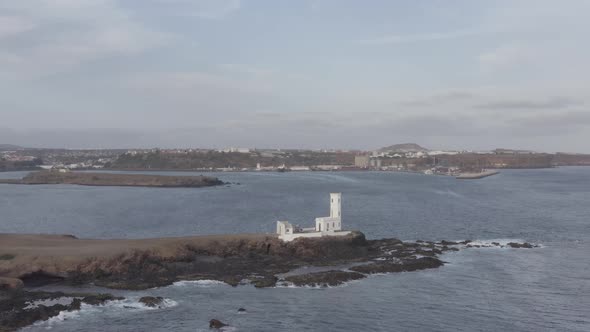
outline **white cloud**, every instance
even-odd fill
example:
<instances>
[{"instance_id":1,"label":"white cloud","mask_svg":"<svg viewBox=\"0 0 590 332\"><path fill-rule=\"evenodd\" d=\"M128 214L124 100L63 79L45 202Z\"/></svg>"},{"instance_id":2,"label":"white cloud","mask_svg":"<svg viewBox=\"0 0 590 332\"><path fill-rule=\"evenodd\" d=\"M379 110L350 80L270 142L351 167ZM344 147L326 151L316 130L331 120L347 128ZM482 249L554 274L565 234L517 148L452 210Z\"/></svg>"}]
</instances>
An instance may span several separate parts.
<instances>
[{"instance_id":1,"label":"white cloud","mask_svg":"<svg viewBox=\"0 0 590 332\"><path fill-rule=\"evenodd\" d=\"M525 63L529 63L535 59L535 51L530 47L519 44L507 44L480 54L478 58L480 65L486 70L495 70L503 68L507 68L517 66Z\"/></svg>"},{"instance_id":2,"label":"white cloud","mask_svg":"<svg viewBox=\"0 0 590 332\"><path fill-rule=\"evenodd\" d=\"M222 70L230 74L240 74L252 77L260 77L258 78L268 77L276 73L271 69L247 64L227 63L225 64L220 64L219 67Z\"/></svg>"},{"instance_id":3,"label":"white cloud","mask_svg":"<svg viewBox=\"0 0 590 332\"><path fill-rule=\"evenodd\" d=\"M9 32L19 37L19 42L3 45L3 53L0 59L0 70L5 74L12 73L14 77L27 78L60 72L89 61L105 57L133 55L164 44L170 37L160 32L152 30L135 20L119 6L116 1L104 0L35 0L27 1L4 2L0 4L0 10L8 11L16 14L20 19L5 19L4 23L11 23L12 28L0 28L0 34ZM22 34L36 26L36 34Z\"/></svg>"},{"instance_id":4,"label":"white cloud","mask_svg":"<svg viewBox=\"0 0 590 332\"><path fill-rule=\"evenodd\" d=\"M240 9L242 6L241 0L145 0L144 1L157 5L163 12L180 16L184 16L197 17L203 19L221 19Z\"/></svg>"},{"instance_id":5,"label":"white cloud","mask_svg":"<svg viewBox=\"0 0 590 332\"><path fill-rule=\"evenodd\" d=\"M36 25L29 20L21 17L15 16L0 16L0 39L4 37L10 36L18 34L32 30Z\"/></svg>"},{"instance_id":6,"label":"white cloud","mask_svg":"<svg viewBox=\"0 0 590 332\"><path fill-rule=\"evenodd\" d=\"M381 45L394 44L409 43L420 42L435 41L453 39L476 36L485 33L485 31L479 30L458 30L460 31L437 32L421 34L395 35L391 35L379 37L359 40L358 42L362 44L373 45Z\"/></svg>"}]
</instances>

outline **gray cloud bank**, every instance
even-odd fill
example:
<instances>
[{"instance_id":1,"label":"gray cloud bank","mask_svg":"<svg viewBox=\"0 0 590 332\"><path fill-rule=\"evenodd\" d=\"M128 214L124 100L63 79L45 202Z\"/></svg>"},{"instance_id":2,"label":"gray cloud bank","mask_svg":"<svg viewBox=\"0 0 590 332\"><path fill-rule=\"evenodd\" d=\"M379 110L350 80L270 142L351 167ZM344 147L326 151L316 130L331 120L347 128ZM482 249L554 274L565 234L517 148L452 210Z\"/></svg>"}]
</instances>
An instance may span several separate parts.
<instances>
[{"instance_id":1,"label":"gray cloud bank","mask_svg":"<svg viewBox=\"0 0 590 332\"><path fill-rule=\"evenodd\" d=\"M555 112L544 111L525 114L443 114L439 115L419 114L400 116L396 114L353 112L349 113L331 112L297 114L270 112L236 115L232 121L215 121L197 126L172 129L159 128L145 129L70 129L0 129L0 142L35 147L98 148L149 148L154 147L171 148L175 147L216 148L231 146L266 148L310 148L373 149L399 142L414 141L435 149L458 149L487 150L502 146L550 152L563 151L590 152L585 136L590 129L590 112L585 111ZM563 137L568 137L566 145Z\"/></svg>"}]
</instances>

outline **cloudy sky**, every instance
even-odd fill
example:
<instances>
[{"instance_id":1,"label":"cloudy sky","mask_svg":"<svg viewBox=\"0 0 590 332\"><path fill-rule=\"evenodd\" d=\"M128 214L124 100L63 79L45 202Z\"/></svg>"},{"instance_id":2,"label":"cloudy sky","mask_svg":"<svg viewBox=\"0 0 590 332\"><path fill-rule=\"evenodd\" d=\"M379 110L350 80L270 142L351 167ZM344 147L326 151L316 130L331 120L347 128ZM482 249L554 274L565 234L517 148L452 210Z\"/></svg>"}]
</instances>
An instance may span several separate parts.
<instances>
[{"instance_id":1,"label":"cloudy sky","mask_svg":"<svg viewBox=\"0 0 590 332\"><path fill-rule=\"evenodd\" d=\"M590 152L590 45L588 41L590 0L420 1L267 0L0 0L0 142L39 147L223 147L227 146L305 148L375 148L400 142L415 142L431 148L484 149L503 147L555 151Z\"/></svg>"}]
</instances>

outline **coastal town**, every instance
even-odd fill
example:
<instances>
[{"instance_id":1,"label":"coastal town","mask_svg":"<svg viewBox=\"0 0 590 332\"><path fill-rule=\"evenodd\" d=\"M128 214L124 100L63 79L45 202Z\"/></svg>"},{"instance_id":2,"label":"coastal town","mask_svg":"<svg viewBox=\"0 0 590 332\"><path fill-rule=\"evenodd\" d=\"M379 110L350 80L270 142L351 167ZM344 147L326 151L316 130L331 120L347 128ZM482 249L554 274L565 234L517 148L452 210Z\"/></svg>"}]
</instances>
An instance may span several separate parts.
<instances>
[{"instance_id":1,"label":"coastal town","mask_svg":"<svg viewBox=\"0 0 590 332\"><path fill-rule=\"evenodd\" d=\"M414 143L404 143L390 146L370 151L326 149L319 150L287 149L226 148L222 149L87 149L81 150L59 149L26 148L10 145L0 145L0 171L54 169L81 170L168 170L232 172L246 171L259 172L314 171L383 171L412 172L430 175L442 175L459 176L465 173L481 173L491 169L522 168L549 168L559 166L590 165L590 155L569 153L547 153L524 150L496 149L489 151L445 150L436 150L428 149Z\"/></svg>"}]
</instances>

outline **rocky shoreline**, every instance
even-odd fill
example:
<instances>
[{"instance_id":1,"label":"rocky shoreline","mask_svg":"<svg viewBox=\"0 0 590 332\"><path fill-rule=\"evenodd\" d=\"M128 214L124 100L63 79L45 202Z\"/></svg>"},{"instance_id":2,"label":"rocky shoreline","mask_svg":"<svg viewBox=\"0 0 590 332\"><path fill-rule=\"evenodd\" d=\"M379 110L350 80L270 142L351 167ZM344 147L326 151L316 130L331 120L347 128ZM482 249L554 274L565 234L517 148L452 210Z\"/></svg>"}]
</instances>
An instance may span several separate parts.
<instances>
[{"instance_id":1,"label":"rocky shoreline","mask_svg":"<svg viewBox=\"0 0 590 332\"><path fill-rule=\"evenodd\" d=\"M226 184L217 178L204 176L179 176L163 175L107 173L95 172L63 172L52 170L50 171L43 171L33 172L20 179L0 179L0 184L15 184L30 185L53 184L68 184L90 186L121 186L144 187L156 187L167 188L188 187L192 188L199 187L206 187Z\"/></svg>"},{"instance_id":2,"label":"rocky shoreline","mask_svg":"<svg viewBox=\"0 0 590 332\"><path fill-rule=\"evenodd\" d=\"M355 232L347 237L330 237L318 239L300 239L286 244L273 235L241 235L135 240L81 240L71 236L0 235L0 272L0 277L4 277L4 283L0 282L0 331L8 331L58 314L62 311L75 310L79 303L93 303L95 299L107 301L117 299L108 295L86 294L86 296L32 292L22 289L47 284L83 285L88 284L114 289L139 290L170 285L174 282L188 280L218 280L233 286L250 284L258 288L282 286L286 284L318 287L337 286L349 281L362 279L371 274L382 273L407 272L435 268L445 265L438 257L444 252L476 247L493 247L530 248L535 247L529 243L489 244L477 244L470 241L454 242L447 241L433 242L424 241L404 242L397 239L367 240L361 232ZM65 296L73 297L72 303L37 309L26 309L25 304L34 299L52 298ZM317 267L325 270L308 273L291 273L304 267ZM159 298L144 299L148 306L157 306ZM20 243L24 249L11 251L11 243Z\"/></svg>"},{"instance_id":3,"label":"rocky shoreline","mask_svg":"<svg viewBox=\"0 0 590 332\"><path fill-rule=\"evenodd\" d=\"M102 305L111 301L122 300L122 297L116 297L110 294L72 293L33 291L27 291L23 289L22 284L14 279L0 278L0 332L15 331L19 329L33 324L39 321L44 321L56 316L63 312L68 312L77 311L81 309L82 304L93 305Z\"/></svg>"}]
</instances>

